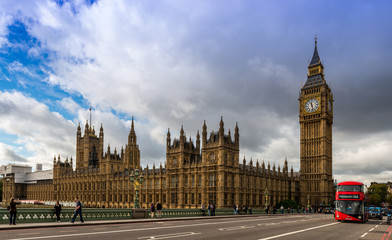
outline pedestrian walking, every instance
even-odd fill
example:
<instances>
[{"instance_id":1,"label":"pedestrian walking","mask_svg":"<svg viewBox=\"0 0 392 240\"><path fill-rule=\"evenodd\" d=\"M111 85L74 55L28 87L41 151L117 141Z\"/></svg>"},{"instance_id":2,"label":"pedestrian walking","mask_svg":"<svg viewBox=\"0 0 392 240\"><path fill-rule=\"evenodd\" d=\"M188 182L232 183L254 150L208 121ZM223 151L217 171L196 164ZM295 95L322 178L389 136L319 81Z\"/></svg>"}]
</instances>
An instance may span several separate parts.
<instances>
[{"instance_id":1,"label":"pedestrian walking","mask_svg":"<svg viewBox=\"0 0 392 240\"><path fill-rule=\"evenodd\" d=\"M269 204L266 208L266 210L267 216L269 213L269 207L270 209Z\"/></svg>"},{"instance_id":2,"label":"pedestrian walking","mask_svg":"<svg viewBox=\"0 0 392 240\"><path fill-rule=\"evenodd\" d=\"M236 214L239 214L239 207L237 203L236 208Z\"/></svg>"},{"instance_id":3,"label":"pedestrian walking","mask_svg":"<svg viewBox=\"0 0 392 240\"><path fill-rule=\"evenodd\" d=\"M238 214L237 213L236 209L236 205L234 203L233 207L234 215Z\"/></svg>"},{"instance_id":4,"label":"pedestrian walking","mask_svg":"<svg viewBox=\"0 0 392 240\"><path fill-rule=\"evenodd\" d=\"M161 203L157 202L157 218L160 219L161 219L162 213L162 207Z\"/></svg>"},{"instance_id":5,"label":"pedestrian walking","mask_svg":"<svg viewBox=\"0 0 392 240\"><path fill-rule=\"evenodd\" d=\"M151 203L150 212L151 210L151 218L154 218L155 212L155 207L153 203Z\"/></svg>"},{"instance_id":6,"label":"pedestrian walking","mask_svg":"<svg viewBox=\"0 0 392 240\"><path fill-rule=\"evenodd\" d=\"M212 203L212 213L214 217L215 215L216 207L214 203Z\"/></svg>"},{"instance_id":7,"label":"pedestrian walking","mask_svg":"<svg viewBox=\"0 0 392 240\"><path fill-rule=\"evenodd\" d=\"M201 210L202 216L206 216L205 211L205 207L203 203L201 205Z\"/></svg>"},{"instance_id":8,"label":"pedestrian walking","mask_svg":"<svg viewBox=\"0 0 392 240\"><path fill-rule=\"evenodd\" d=\"M284 214L284 207L282 206L280 207L281 213L282 214Z\"/></svg>"},{"instance_id":9,"label":"pedestrian walking","mask_svg":"<svg viewBox=\"0 0 392 240\"><path fill-rule=\"evenodd\" d=\"M59 201L57 201L54 207L56 216L57 218L57 222L60 222L61 204L60 206Z\"/></svg>"},{"instance_id":10,"label":"pedestrian walking","mask_svg":"<svg viewBox=\"0 0 392 240\"><path fill-rule=\"evenodd\" d=\"M244 212L246 216L248 212L247 213L248 209L246 205L244 208Z\"/></svg>"},{"instance_id":11,"label":"pedestrian walking","mask_svg":"<svg viewBox=\"0 0 392 240\"><path fill-rule=\"evenodd\" d=\"M71 221L71 223L74 223L77 216L78 214L80 217L80 219L81 223L85 223L84 222L82 214L82 207L81 203L77 197L75 199L75 204L76 202L75 208L74 215Z\"/></svg>"},{"instance_id":12,"label":"pedestrian walking","mask_svg":"<svg viewBox=\"0 0 392 240\"><path fill-rule=\"evenodd\" d=\"M20 202L16 202L15 200L16 199L12 197L10 200L10 206L9 204L8 209L10 213L10 225L16 225L16 224L15 220L16 222L17 209L16 205L20 204Z\"/></svg>"},{"instance_id":13,"label":"pedestrian walking","mask_svg":"<svg viewBox=\"0 0 392 240\"><path fill-rule=\"evenodd\" d=\"M252 207L250 205L248 210L250 215L252 215Z\"/></svg>"},{"instance_id":14,"label":"pedestrian walking","mask_svg":"<svg viewBox=\"0 0 392 240\"><path fill-rule=\"evenodd\" d=\"M208 215L211 216L212 210L212 205L213 204L209 203L208 208Z\"/></svg>"}]
</instances>

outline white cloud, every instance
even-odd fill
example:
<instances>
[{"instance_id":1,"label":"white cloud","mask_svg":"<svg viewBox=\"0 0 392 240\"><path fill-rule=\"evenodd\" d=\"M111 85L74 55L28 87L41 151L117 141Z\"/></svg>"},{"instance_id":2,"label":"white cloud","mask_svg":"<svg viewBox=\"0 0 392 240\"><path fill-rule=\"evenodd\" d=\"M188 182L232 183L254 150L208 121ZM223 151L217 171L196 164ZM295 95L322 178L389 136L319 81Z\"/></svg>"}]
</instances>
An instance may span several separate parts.
<instances>
[{"instance_id":1,"label":"white cloud","mask_svg":"<svg viewBox=\"0 0 392 240\"><path fill-rule=\"evenodd\" d=\"M2 159L2 161L0 161L4 164L11 163L16 163L18 164L27 162L27 159L19 154L17 153L17 149L14 148L14 147L4 144L0 142L0 155Z\"/></svg>"},{"instance_id":2,"label":"white cloud","mask_svg":"<svg viewBox=\"0 0 392 240\"><path fill-rule=\"evenodd\" d=\"M6 133L18 136L16 143L25 147L24 151L28 152L30 156L26 158L29 163L43 163L46 168L51 167L53 156L60 154L64 156L74 151L75 139L71 134L75 125L71 122L65 119L57 113L50 112L47 106L30 97L26 96L19 92L0 92L0 126Z\"/></svg>"}]
</instances>

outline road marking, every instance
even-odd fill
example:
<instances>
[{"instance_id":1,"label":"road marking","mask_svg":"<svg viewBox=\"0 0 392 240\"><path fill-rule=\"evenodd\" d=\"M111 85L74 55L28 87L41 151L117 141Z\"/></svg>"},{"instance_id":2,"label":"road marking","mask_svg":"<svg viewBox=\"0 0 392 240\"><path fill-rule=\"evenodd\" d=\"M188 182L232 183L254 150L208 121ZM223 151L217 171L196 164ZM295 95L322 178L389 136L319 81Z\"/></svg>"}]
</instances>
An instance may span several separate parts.
<instances>
[{"instance_id":1,"label":"road marking","mask_svg":"<svg viewBox=\"0 0 392 240\"><path fill-rule=\"evenodd\" d=\"M222 228L218 229L221 231L231 231L245 229L253 228L256 226L235 226L237 227Z\"/></svg>"},{"instance_id":2,"label":"road marking","mask_svg":"<svg viewBox=\"0 0 392 240\"><path fill-rule=\"evenodd\" d=\"M20 235L27 235L40 234L39 232L37 233L27 233L17 234Z\"/></svg>"},{"instance_id":3,"label":"road marking","mask_svg":"<svg viewBox=\"0 0 392 240\"><path fill-rule=\"evenodd\" d=\"M163 239L172 238L183 237L187 236L198 235L202 233L187 232L183 232L185 233L177 233L162 235L151 236L141 237L136 238L139 239L151 239L149 240L156 239Z\"/></svg>"},{"instance_id":4,"label":"road marking","mask_svg":"<svg viewBox=\"0 0 392 240\"><path fill-rule=\"evenodd\" d=\"M43 239L57 238L68 237L82 236L93 235L106 234L117 233L130 232L141 231L145 231L161 229L179 228L186 227L197 226L214 225L231 223L236 222L245 222L264 221L268 221L276 219L281 219L281 217L269 218L259 217L243 220L228 221L220 222L196 223L196 224L179 225L167 226L146 228L132 229L118 230L101 232L81 233L70 234L58 235L47 236L33 237L28 238L8 239L11 240L22 240ZM294 216L291 218L298 218L302 216L300 216Z\"/></svg>"},{"instance_id":5,"label":"road marking","mask_svg":"<svg viewBox=\"0 0 392 240\"><path fill-rule=\"evenodd\" d=\"M341 223L340 222L337 222L329 224L313 227L309 228L296 231L286 233L273 236L265 238L259 239L260 240L266 240L273 239L285 236L292 235L294 234L303 232L308 231L315 229L321 228L337 224Z\"/></svg>"},{"instance_id":6,"label":"road marking","mask_svg":"<svg viewBox=\"0 0 392 240\"><path fill-rule=\"evenodd\" d=\"M369 230L369 232L374 230L374 228L373 228Z\"/></svg>"},{"instance_id":7,"label":"road marking","mask_svg":"<svg viewBox=\"0 0 392 240\"><path fill-rule=\"evenodd\" d=\"M363 233L365 234L361 235L362 238L366 236L368 233Z\"/></svg>"},{"instance_id":8,"label":"road marking","mask_svg":"<svg viewBox=\"0 0 392 240\"><path fill-rule=\"evenodd\" d=\"M76 230L68 230L66 231L58 231L61 232L76 232Z\"/></svg>"}]
</instances>

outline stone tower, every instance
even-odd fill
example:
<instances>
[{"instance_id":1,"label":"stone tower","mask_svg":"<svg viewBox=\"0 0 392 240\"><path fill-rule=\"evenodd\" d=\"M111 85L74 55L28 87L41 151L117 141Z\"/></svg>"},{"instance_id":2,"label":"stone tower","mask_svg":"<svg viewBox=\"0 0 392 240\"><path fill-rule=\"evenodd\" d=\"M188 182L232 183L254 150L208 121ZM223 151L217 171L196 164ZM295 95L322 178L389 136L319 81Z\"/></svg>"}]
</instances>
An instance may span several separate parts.
<instances>
[{"instance_id":1,"label":"stone tower","mask_svg":"<svg viewBox=\"0 0 392 240\"><path fill-rule=\"evenodd\" d=\"M100 130L99 137L96 136L94 127L90 126L87 121L86 123L84 133L84 135L82 136L80 124L78 125L77 130L76 153L76 168L85 168L90 166L94 167L98 167L102 161L103 153L103 149L104 137L102 124Z\"/></svg>"},{"instance_id":2,"label":"stone tower","mask_svg":"<svg viewBox=\"0 0 392 240\"><path fill-rule=\"evenodd\" d=\"M324 203L327 204L333 201L332 157L332 135L333 113L333 95L330 88L325 80L323 63L322 65L317 49L317 38L316 36L314 52L312 59L308 67L307 81L301 88L299 98L300 145L300 176L301 204L305 207L308 203L313 206L319 206Z\"/></svg>"},{"instance_id":3,"label":"stone tower","mask_svg":"<svg viewBox=\"0 0 392 240\"><path fill-rule=\"evenodd\" d=\"M140 168L140 152L139 147L137 143L137 138L136 133L134 129L134 120L132 116L132 118L131 129L128 136L128 143L125 148L125 155L124 153L125 161L125 169L135 169Z\"/></svg>"}]
</instances>

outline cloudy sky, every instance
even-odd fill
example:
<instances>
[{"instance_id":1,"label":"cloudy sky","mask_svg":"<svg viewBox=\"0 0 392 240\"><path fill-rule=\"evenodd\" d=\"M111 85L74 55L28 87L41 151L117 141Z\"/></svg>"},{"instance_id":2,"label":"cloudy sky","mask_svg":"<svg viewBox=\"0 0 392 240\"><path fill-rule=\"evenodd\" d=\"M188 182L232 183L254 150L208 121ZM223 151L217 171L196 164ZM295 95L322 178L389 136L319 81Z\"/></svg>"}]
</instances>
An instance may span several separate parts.
<instances>
[{"instance_id":1,"label":"cloudy sky","mask_svg":"<svg viewBox=\"0 0 392 240\"><path fill-rule=\"evenodd\" d=\"M333 160L334 177L339 181L354 179L366 182L392 180L392 90L391 43L392 4L387 1L258 1L183 1L146 1L106 0L96 1L4 0L0 5L0 165L11 163L33 165L43 162L45 170L51 168L54 154L63 158L75 156L76 129L79 122L84 125L89 117L90 105L94 125L97 130L102 122L105 133L105 146L119 149L126 144L132 116L134 116L143 166L165 162L165 140L168 127L173 137L178 137L182 123L187 136L194 138L206 119L208 131L218 130L219 118L223 116L226 131L235 127L237 121L240 129L240 156L281 165L286 157L295 170L299 170L299 152L298 93L302 84L306 82L307 66L314 50L314 35L318 35L318 49L325 68L326 78L334 93Z\"/></svg>"}]
</instances>

